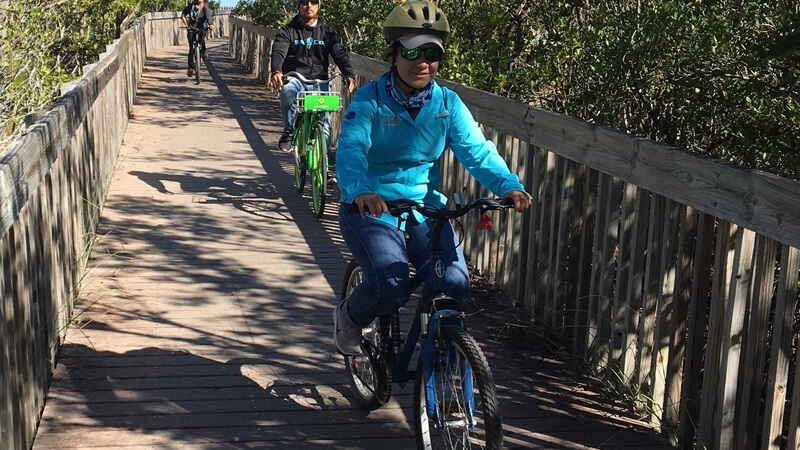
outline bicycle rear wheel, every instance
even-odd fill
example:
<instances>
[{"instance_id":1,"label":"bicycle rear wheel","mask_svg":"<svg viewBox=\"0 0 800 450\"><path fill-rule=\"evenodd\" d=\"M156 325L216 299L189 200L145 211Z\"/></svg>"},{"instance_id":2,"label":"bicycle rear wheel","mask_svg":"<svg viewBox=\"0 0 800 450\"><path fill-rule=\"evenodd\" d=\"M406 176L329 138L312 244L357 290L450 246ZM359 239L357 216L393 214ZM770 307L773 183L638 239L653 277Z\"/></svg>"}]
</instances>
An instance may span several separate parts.
<instances>
[{"instance_id":1,"label":"bicycle rear wheel","mask_svg":"<svg viewBox=\"0 0 800 450\"><path fill-rule=\"evenodd\" d=\"M358 356L345 356L345 367L353 394L356 402L362 408L370 411L379 408L391 398L391 371L385 357L384 346L384 339L388 339L389 322L384 318L378 318L368 327L362 330L362 348L366 352ZM342 300L347 297L362 280L362 270L355 260L351 260L346 270L341 295Z\"/></svg>"},{"instance_id":2,"label":"bicycle rear wheel","mask_svg":"<svg viewBox=\"0 0 800 450\"><path fill-rule=\"evenodd\" d=\"M303 151L306 147L305 133L299 121L296 124L295 133L293 140L292 147L293 161L294 165L295 185L298 193L302 193L305 187L307 170L306 159L306 153Z\"/></svg>"},{"instance_id":3,"label":"bicycle rear wheel","mask_svg":"<svg viewBox=\"0 0 800 450\"><path fill-rule=\"evenodd\" d=\"M200 71L201 63L200 46L198 41L197 43L197 37L195 37L195 46L194 44L195 52L194 56L195 58L195 80L196 84L200 84Z\"/></svg>"},{"instance_id":4,"label":"bicycle rear wheel","mask_svg":"<svg viewBox=\"0 0 800 450\"><path fill-rule=\"evenodd\" d=\"M328 167L327 160L327 140L322 123L318 123L314 126L313 133L313 158L311 174L312 186L312 202L313 210L317 218L321 218L324 212L326 202L327 192Z\"/></svg>"},{"instance_id":5,"label":"bicycle rear wheel","mask_svg":"<svg viewBox=\"0 0 800 450\"><path fill-rule=\"evenodd\" d=\"M501 449L503 441L502 424L495 384L487 360L474 339L466 331L454 326L442 326L436 360L433 364L433 373L430 380L425 380L421 357L418 362L414 392L414 417L418 449ZM474 398L474 410L470 411L468 399L470 395ZM428 397L435 399L435 404L429 405ZM429 406L433 414L428 413Z\"/></svg>"}]
</instances>

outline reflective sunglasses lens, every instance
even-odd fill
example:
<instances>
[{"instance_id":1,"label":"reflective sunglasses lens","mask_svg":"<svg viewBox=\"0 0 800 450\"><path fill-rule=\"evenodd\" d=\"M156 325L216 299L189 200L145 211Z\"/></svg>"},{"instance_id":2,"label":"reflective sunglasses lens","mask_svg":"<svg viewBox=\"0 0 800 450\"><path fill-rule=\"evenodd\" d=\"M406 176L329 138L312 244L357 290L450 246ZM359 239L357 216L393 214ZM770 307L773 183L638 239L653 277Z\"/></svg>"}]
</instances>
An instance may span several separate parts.
<instances>
[{"instance_id":1,"label":"reflective sunglasses lens","mask_svg":"<svg viewBox=\"0 0 800 450\"><path fill-rule=\"evenodd\" d=\"M405 59L411 61L417 60L420 56L422 52L420 48L408 49L402 46L401 51L401 56Z\"/></svg>"},{"instance_id":2,"label":"reflective sunglasses lens","mask_svg":"<svg viewBox=\"0 0 800 450\"><path fill-rule=\"evenodd\" d=\"M441 61L443 54L442 50L438 48L429 48L424 50L425 58L430 62L437 62Z\"/></svg>"}]
</instances>

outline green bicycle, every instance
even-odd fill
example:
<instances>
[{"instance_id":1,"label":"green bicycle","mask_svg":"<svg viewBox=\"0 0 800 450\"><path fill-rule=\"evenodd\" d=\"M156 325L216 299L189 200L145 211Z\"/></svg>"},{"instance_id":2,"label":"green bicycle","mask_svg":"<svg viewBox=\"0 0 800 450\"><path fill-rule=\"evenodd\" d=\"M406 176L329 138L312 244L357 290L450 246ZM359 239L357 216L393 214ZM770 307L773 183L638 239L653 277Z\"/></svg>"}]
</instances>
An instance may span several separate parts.
<instances>
[{"instance_id":1,"label":"green bicycle","mask_svg":"<svg viewBox=\"0 0 800 450\"><path fill-rule=\"evenodd\" d=\"M317 218L322 218L327 198L328 168L328 152L330 148L330 143L324 127L324 114L341 111L341 97L339 93L320 90L322 84L328 84L337 78L342 78L342 73L336 73L326 80L308 80L298 73L293 71L285 74L285 78L295 78L308 86L312 86L312 90L298 92L296 99L297 112L294 122L294 133L292 137L292 151L294 162L295 185L300 194L304 191L307 174L311 175L312 207Z\"/></svg>"}]
</instances>

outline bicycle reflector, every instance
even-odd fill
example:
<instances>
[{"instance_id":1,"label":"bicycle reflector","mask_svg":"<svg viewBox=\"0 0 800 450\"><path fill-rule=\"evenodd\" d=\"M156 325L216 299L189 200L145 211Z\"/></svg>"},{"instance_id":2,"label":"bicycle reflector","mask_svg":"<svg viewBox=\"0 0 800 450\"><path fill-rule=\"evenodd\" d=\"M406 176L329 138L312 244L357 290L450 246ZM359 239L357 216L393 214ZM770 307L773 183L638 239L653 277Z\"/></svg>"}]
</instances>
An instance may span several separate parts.
<instances>
[{"instance_id":1,"label":"bicycle reflector","mask_svg":"<svg viewBox=\"0 0 800 450\"><path fill-rule=\"evenodd\" d=\"M340 110L340 97L338 93L320 92L311 92L301 93L303 98L298 98L298 102L301 111L316 112L336 112Z\"/></svg>"},{"instance_id":2,"label":"bicycle reflector","mask_svg":"<svg viewBox=\"0 0 800 450\"><path fill-rule=\"evenodd\" d=\"M477 229L480 230L485 230L483 229L491 230L493 226L493 224L491 220L488 215L484 214L482 214L477 225Z\"/></svg>"}]
</instances>

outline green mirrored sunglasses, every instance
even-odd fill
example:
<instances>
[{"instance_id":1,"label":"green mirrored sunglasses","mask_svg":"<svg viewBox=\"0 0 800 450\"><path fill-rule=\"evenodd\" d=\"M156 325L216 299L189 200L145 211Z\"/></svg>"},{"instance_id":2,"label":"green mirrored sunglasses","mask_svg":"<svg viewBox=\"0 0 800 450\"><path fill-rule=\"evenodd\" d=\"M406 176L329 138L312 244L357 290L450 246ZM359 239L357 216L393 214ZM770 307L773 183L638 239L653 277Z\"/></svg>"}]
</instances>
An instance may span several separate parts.
<instances>
[{"instance_id":1,"label":"green mirrored sunglasses","mask_svg":"<svg viewBox=\"0 0 800 450\"><path fill-rule=\"evenodd\" d=\"M424 52L425 59L429 62L438 62L442 60L444 51L437 47L424 49L419 47L410 49L400 46L400 53L403 58L410 61L414 61L420 58L420 57Z\"/></svg>"}]
</instances>

